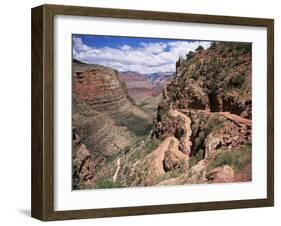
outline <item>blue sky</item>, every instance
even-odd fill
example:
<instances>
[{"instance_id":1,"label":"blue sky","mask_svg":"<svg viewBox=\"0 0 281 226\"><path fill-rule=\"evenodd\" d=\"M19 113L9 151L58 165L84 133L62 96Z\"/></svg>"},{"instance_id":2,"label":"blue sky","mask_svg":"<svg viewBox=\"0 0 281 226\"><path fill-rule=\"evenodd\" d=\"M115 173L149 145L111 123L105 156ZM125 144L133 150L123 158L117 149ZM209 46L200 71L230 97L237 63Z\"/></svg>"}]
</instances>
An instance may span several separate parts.
<instances>
[{"instance_id":1,"label":"blue sky","mask_svg":"<svg viewBox=\"0 0 281 226\"><path fill-rule=\"evenodd\" d=\"M74 37L80 37L85 45L94 47L99 48L105 47L105 46L113 48L117 48L124 45L129 45L135 48L137 47L141 47L140 43L157 43L161 42L165 43L175 41L175 40L164 39L154 38L141 38L135 37L137 38L128 37L108 36L103 36L83 35L74 35Z\"/></svg>"},{"instance_id":2,"label":"blue sky","mask_svg":"<svg viewBox=\"0 0 281 226\"><path fill-rule=\"evenodd\" d=\"M180 40L153 38L124 37L110 36L80 35L73 35L73 58L86 63L92 63L99 64L111 67L121 71L136 71L143 74L161 72L175 72L175 64L180 56L184 57L189 51L193 51L200 45L207 49L210 45L210 42L202 41Z\"/></svg>"}]
</instances>

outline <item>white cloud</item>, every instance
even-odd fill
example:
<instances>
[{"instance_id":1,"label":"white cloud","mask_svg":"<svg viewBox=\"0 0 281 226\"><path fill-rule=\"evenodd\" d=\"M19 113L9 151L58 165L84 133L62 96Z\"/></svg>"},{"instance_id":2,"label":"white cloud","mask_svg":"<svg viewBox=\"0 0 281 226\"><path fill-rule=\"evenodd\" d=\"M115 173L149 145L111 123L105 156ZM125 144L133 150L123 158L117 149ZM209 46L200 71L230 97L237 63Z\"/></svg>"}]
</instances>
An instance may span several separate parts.
<instances>
[{"instance_id":1,"label":"white cloud","mask_svg":"<svg viewBox=\"0 0 281 226\"><path fill-rule=\"evenodd\" d=\"M131 48L133 47L126 45L124 45L120 47L121 50L126 51L133 49Z\"/></svg>"},{"instance_id":2,"label":"white cloud","mask_svg":"<svg viewBox=\"0 0 281 226\"><path fill-rule=\"evenodd\" d=\"M177 41L150 43L140 43L140 47L135 47L127 45L123 45L116 48L105 47L99 48L91 47L84 44L81 38L77 37L73 37L73 57L78 60L88 63L100 64L114 68L120 71L136 71L140 73L171 72L175 71L175 64L180 56L184 57L189 51L193 51L200 45L207 49L210 45L210 42L200 41L189 42L185 41Z\"/></svg>"}]
</instances>

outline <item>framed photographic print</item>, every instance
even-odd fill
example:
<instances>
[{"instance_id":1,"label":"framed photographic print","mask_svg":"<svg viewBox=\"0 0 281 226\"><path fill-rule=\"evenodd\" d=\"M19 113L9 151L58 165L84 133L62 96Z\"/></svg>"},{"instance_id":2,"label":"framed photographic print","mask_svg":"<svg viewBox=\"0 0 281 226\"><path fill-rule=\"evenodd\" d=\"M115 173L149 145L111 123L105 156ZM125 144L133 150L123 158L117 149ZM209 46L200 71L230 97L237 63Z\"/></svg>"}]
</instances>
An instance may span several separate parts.
<instances>
[{"instance_id":1,"label":"framed photographic print","mask_svg":"<svg viewBox=\"0 0 281 226\"><path fill-rule=\"evenodd\" d=\"M250 18L114 9L51 5L43 5L32 9L32 216L42 220L55 220L89 218L225 209L274 206L274 23L273 19Z\"/></svg>"}]
</instances>

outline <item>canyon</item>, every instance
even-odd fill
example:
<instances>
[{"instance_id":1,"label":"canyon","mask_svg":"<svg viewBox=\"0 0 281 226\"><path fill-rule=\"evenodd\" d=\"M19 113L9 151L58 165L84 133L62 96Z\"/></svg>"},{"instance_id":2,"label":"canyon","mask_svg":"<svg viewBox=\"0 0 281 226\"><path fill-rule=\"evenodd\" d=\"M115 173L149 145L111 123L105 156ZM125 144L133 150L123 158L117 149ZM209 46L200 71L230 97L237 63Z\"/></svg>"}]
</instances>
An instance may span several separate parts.
<instances>
[{"instance_id":1,"label":"canyon","mask_svg":"<svg viewBox=\"0 0 281 226\"><path fill-rule=\"evenodd\" d=\"M158 104L162 96L162 91L165 86L170 79L176 74L172 72L167 72L147 74L141 74L137 72L126 71L119 73L119 79L125 83L127 87L128 93L135 101L136 104L141 106L141 107L149 112L154 116L155 116L157 110Z\"/></svg>"},{"instance_id":2,"label":"canyon","mask_svg":"<svg viewBox=\"0 0 281 226\"><path fill-rule=\"evenodd\" d=\"M92 64L86 64L73 60L73 189L80 189L176 185L210 183L242 182L251 181L252 138L251 63L251 43L213 42L207 50L200 46L193 52L188 52L185 58L181 57L177 60L175 73L156 73L147 75L129 71L121 72L105 66Z\"/></svg>"}]
</instances>

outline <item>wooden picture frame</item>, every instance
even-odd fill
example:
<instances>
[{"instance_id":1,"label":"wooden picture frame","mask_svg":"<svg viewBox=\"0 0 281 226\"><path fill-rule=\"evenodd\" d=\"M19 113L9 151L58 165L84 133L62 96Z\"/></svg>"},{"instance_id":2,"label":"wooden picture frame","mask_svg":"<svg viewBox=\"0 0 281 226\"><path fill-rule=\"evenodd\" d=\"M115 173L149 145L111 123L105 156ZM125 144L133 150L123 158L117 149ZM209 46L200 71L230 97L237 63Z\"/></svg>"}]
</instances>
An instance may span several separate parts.
<instances>
[{"instance_id":1,"label":"wooden picture frame","mask_svg":"<svg viewBox=\"0 0 281 226\"><path fill-rule=\"evenodd\" d=\"M196 211L259 207L274 206L274 19L269 19L203 15L177 13L142 11L118 9L84 7L52 5L43 5L32 9L32 123L32 188L31 213L32 217L45 221L56 220L91 218L123 216L150 214L157 214ZM54 31L54 15L63 15L114 18L120 18L161 21L185 22L224 25L233 25L263 27L267 29L267 161L267 198L261 199L192 203L182 203L165 205L143 206L115 208L87 209L81 209L65 211L54 211L54 154L53 150L54 142L53 136L54 122Z\"/></svg>"}]
</instances>

